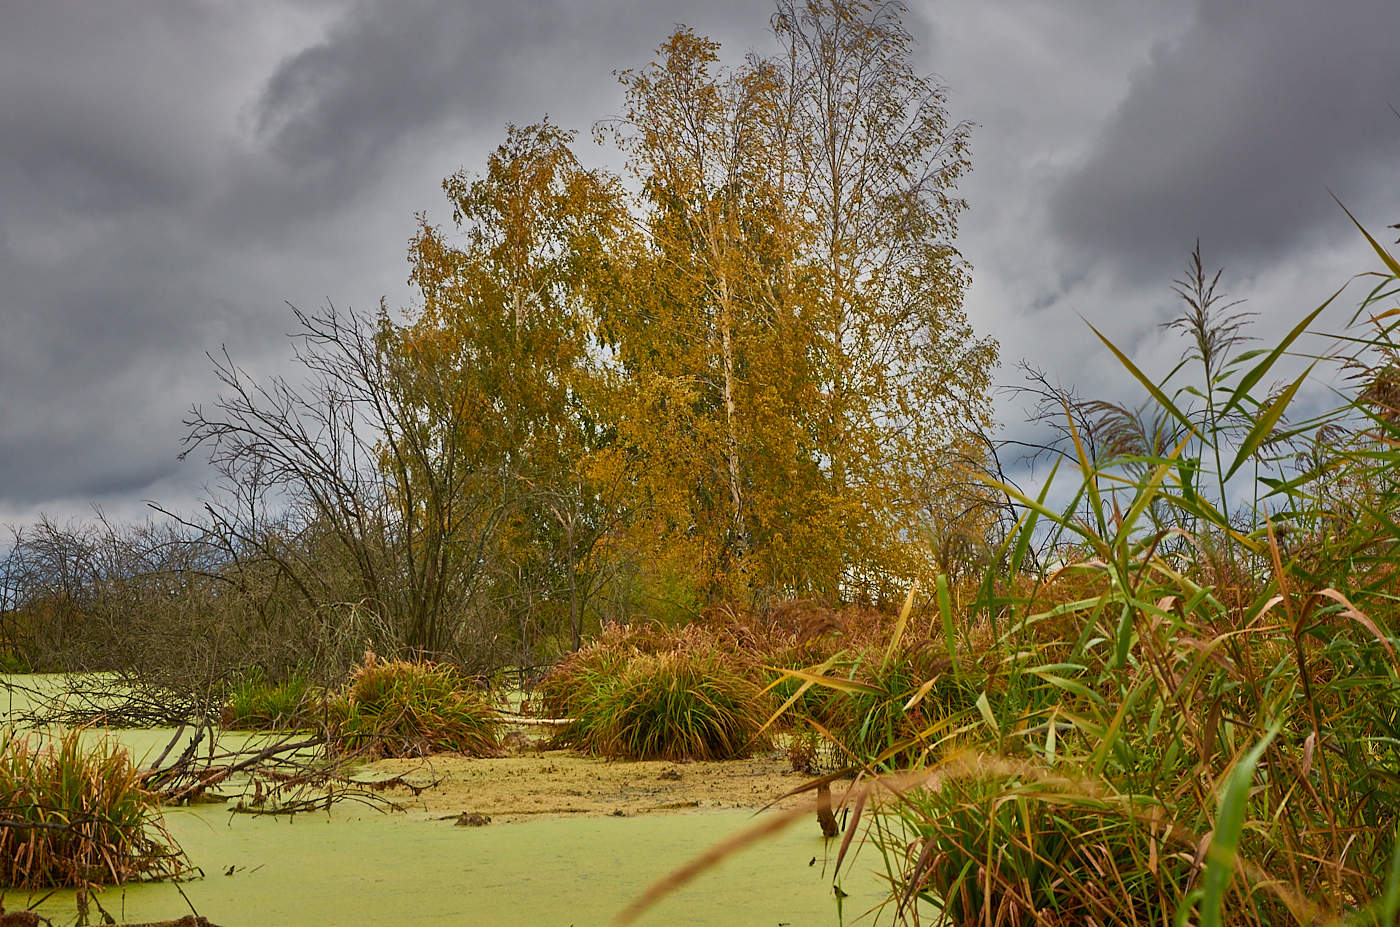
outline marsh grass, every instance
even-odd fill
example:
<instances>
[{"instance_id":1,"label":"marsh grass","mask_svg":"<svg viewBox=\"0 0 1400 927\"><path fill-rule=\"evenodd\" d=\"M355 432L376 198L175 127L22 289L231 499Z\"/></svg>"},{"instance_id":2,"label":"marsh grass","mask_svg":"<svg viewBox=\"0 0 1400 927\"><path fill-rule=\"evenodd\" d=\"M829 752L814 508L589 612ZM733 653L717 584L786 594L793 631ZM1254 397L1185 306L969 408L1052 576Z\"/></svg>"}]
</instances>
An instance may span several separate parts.
<instances>
[{"instance_id":1,"label":"marsh grass","mask_svg":"<svg viewBox=\"0 0 1400 927\"><path fill-rule=\"evenodd\" d=\"M1241 337L1240 315L1215 316L1217 277L1205 276L1197 253L1179 291L1190 309L1174 324L1190 336L1185 362L1199 362L1203 380L1183 388L1154 383L1105 341L1152 397L1150 417L1175 423L1164 450L1143 446L1095 453L1067 415L1071 502L1061 511L1003 485L1023 507L1020 531L1007 542L1012 576L1035 538L1047 532L1063 541L1065 567L1026 588L989 572L969 619L993 627L996 673L948 731L943 750L966 744L1021 765L1016 775L950 778L936 789L914 788L887 804L871 834L898 876L900 916L939 923L980 924L990 912L1004 924L1154 921L1255 924L1314 923L1344 916L1375 923L1370 903L1395 887L1385 876L1396 847L1396 809L1400 807L1400 664L1388 625L1394 601L1346 581L1352 560L1299 559L1310 528L1327 523L1334 556L1347 546L1371 550L1386 533L1372 528L1338 545L1337 522L1317 502L1341 470L1378 465L1374 436L1362 457L1332 456L1327 471L1299 469L1293 463L1311 433L1358 423L1356 403L1306 422L1288 423L1289 404L1313 367L1283 388L1255 398L1254 390L1319 314L1318 307L1274 349L1232 354ZM1231 479L1253 469L1274 493L1243 507ZM1377 500L1358 494L1351 501L1374 514ZM1280 526L1293 538L1291 551L1279 542Z\"/></svg>"},{"instance_id":2,"label":"marsh grass","mask_svg":"<svg viewBox=\"0 0 1400 927\"><path fill-rule=\"evenodd\" d=\"M965 691L950 672L950 662L926 638L901 643L890 651L870 649L857 654L849 664L838 671L847 682L860 683L862 688L827 692L816 714L846 756L877 769L901 769L922 765L942 735L944 719L959 706L972 704L978 693Z\"/></svg>"},{"instance_id":3,"label":"marsh grass","mask_svg":"<svg viewBox=\"0 0 1400 927\"><path fill-rule=\"evenodd\" d=\"M807 601L792 601L759 615L728 606L709 609L693 624L673 627L656 623L608 624L595 639L561 661L540 685L541 698L546 714L575 721L555 738L558 743L616 757L657 757L724 758L768 746L770 734L788 734L796 766L834 768L850 752L836 745L835 736L870 743L886 735L905 712L884 703L896 697L901 705L920 686L907 662L888 658L883 649L895 619L890 613L852 607L838 611ZM831 693L791 674L819 661L832 678L845 675L848 688L873 693L868 712L853 720L847 703L837 703ZM940 655L931 654L932 660L916 657L912 665L920 669L936 664ZM916 717L900 729L914 733ZM778 717L763 714L783 703Z\"/></svg>"},{"instance_id":4,"label":"marsh grass","mask_svg":"<svg viewBox=\"0 0 1400 927\"><path fill-rule=\"evenodd\" d=\"M328 742L335 751L343 753L355 752L382 757L416 757L446 751L472 756L499 756L501 719L486 697L469 680L450 667L439 664L380 659L368 652L342 693L327 700Z\"/></svg>"},{"instance_id":5,"label":"marsh grass","mask_svg":"<svg viewBox=\"0 0 1400 927\"><path fill-rule=\"evenodd\" d=\"M281 683L272 682L260 671L254 669L230 686L219 720L224 728L236 730L282 730L312 727L320 717L325 692L312 684L306 674L298 671Z\"/></svg>"},{"instance_id":6,"label":"marsh grass","mask_svg":"<svg viewBox=\"0 0 1400 927\"><path fill-rule=\"evenodd\" d=\"M758 667L697 628L672 632L633 631L619 627L560 666L544 684L547 704L570 715L571 723L556 736L557 743L618 759L718 760L741 757L768 745L760 733L771 706L756 678Z\"/></svg>"},{"instance_id":7,"label":"marsh grass","mask_svg":"<svg viewBox=\"0 0 1400 927\"><path fill-rule=\"evenodd\" d=\"M77 728L51 740L7 729L0 731L0 885L29 889L120 883L136 880L176 878L186 869L186 860L164 827L156 797L144 790L128 751L107 739L91 741Z\"/></svg>"},{"instance_id":8,"label":"marsh grass","mask_svg":"<svg viewBox=\"0 0 1400 927\"><path fill-rule=\"evenodd\" d=\"M598 636L567 656L548 673L540 683L540 700L546 715L556 718L574 718L595 691L611 683L632 658L642 653L653 653L673 647L674 638L644 626L611 623L604 626Z\"/></svg>"}]
</instances>

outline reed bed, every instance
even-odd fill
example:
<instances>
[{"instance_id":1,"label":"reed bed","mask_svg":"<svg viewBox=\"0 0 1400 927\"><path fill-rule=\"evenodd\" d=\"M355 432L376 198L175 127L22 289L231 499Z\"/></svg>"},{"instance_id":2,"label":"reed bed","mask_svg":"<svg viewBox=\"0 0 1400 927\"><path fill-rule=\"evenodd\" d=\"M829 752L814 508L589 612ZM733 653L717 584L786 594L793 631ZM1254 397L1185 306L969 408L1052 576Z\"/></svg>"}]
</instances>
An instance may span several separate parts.
<instances>
[{"instance_id":1,"label":"reed bed","mask_svg":"<svg viewBox=\"0 0 1400 927\"><path fill-rule=\"evenodd\" d=\"M129 752L109 740L88 741L77 728L51 740L6 729L0 731L0 885L24 889L39 889L174 878L186 870L186 860L164 827L157 798L143 788Z\"/></svg>"},{"instance_id":2,"label":"reed bed","mask_svg":"<svg viewBox=\"0 0 1400 927\"><path fill-rule=\"evenodd\" d=\"M976 686L917 738L931 770L965 749L1014 765L887 794L868 834L896 876L892 902L900 918L915 923L1394 924L1400 905L1400 678L1393 587L1398 420L1367 401L1395 355L1391 324L1376 319L1349 360L1363 387L1338 409L1290 422L1291 403L1315 366L1270 392L1260 386L1328 304L1311 313L1270 350L1239 351L1240 316L1230 316L1196 255L1178 289L1186 308L1175 324L1189 339L1183 363L1201 372L1195 383L1154 383L1108 341L1103 342L1150 394L1144 409L1114 408L1114 422L1140 426L1095 447L1066 403L1063 508L1000 484L1021 505L1022 521L964 615L939 602L949 674L971 676ZM1060 568L1047 574L1028 570L1025 553L1047 537L1055 541Z\"/></svg>"},{"instance_id":3,"label":"reed bed","mask_svg":"<svg viewBox=\"0 0 1400 927\"><path fill-rule=\"evenodd\" d=\"M854 648L804 668L783 668L781 712L821 710L827 730L859 722L870 737L842 738L863 783L851 789L849 824L833 872L862 844L877 851L892 888L883 913L902 923L946 925L1395 925L1400 922L1400 644L1393 630L1400 615L1400 344L1400 262L1367 235L1384 268L1336 348L1307 357L1300 346L1332 299L1306 314L1278 344L1244 351L1244 326L1195 255L1177 289L1185 308L1171 326L1187 337L1183 362L1166 381L1153 381L1111 342L1102 342L1148 394L1142 407L1076 402L1062 394L1059 459L1037 494L991 480L1018 508L1019 520L975 589L955 596L942 578L923 611L906 608L882 648ZM1294 402L1314 376L1334 362L1351 378L1337 408L1301 411ZM1267 385L1285 357L1303 361L1280 385ZM722 856L713 853L660 888L668 888ZM943 655L936 665L917 666L917 654Z\"/></svg>"}]
</instances>

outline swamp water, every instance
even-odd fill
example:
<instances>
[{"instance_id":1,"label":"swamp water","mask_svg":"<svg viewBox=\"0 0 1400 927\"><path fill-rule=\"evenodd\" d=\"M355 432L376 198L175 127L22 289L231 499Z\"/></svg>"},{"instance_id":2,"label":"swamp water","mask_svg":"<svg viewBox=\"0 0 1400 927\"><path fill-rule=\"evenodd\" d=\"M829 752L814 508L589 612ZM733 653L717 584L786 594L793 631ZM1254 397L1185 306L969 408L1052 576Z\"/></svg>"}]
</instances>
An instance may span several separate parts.
<instances>
[{"instance_id":1,"label":"swamp water","mask_svg":"<svg viewBox=\"0 0 1400 927\"><path fill-rule=\"evenodd\" d=\"M752 812L730 810L615 817L553 817L464 828L426 812L384 813L354 805L291 817L234 815L221 805L167 809L166 826L204 876L181 884L153 883L107 887L100 896L101 905L123 922L177 918L194 909L221 927L287 927L293 925L532 925L588 927L605 925L655 881L718 842L756 823ZM695 925L823 927L840 923L828 871L838 843L824 841L805 817L778 834L749 847L665 898L636 921L641 925ZM880 883L866 861L843 876L845 922L852 922L881 899ZM76 909L73 891L59 891L35 909L58 924L72 923ZM173 731L112 731L139 756L166 743ZM27 893L10 890L4 904L11 911L28 905ZM0 713L8 708L0 692Z\"/></svg>"}]
</instances>

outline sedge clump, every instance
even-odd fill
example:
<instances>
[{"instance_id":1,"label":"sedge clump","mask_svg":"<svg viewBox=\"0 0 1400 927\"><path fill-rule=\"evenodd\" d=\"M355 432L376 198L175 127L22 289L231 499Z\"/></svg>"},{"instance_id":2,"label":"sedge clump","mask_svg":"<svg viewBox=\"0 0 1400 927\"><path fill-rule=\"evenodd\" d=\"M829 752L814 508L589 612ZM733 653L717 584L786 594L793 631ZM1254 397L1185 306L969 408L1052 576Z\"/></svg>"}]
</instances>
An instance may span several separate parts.
<instances>
[{"instance_id":1,"label":"sedge clump","mask_svg":"<svg viewBox=\"0 0 1400 927\"><path fill-rule=\"evenodd\" d=\"M718 760L745 756L766 743L759 737L770 707L759 685L745 674L734 656L718 647L692 642L653 654L634 649L616 662L596 655L574 679L579 687L571 701L576 714L558 738L563 743L615 759Z\"/></svg>"},{"instance_id":2,"label":"sedge clump","mask_svg":"<svg viewBox=\"0 0 1400 927\"><path fill-rule=\"evenodd\" d=\"M51 740L6 729L0 732L0 815L7 820L0 830L0 885L25 889L68 887L175 878L186 869L185 857L164 826L157 797L144 789L129 752L109 740L89 741L78 728Z\"/></svg>"},{"instance_id":3,"label":"sedge clump","mask_svg":"<svg viewBox=\"0 0 1400 927\"><path fill-rule=\"evenodd\" d=\"M261 671L256 669L249 672L230 686L220 716L221 726L234 730L284 730L308 727L312 725L323 696L304 673L297 671L283 682L273 682Z\"/></svg>"},{"instance_id":4,"label":"sedge clump","mask_svg":"<svg viewBox=\"0 0 1400 927\"><path fill-rule=\"evenodd\" d=\"M381 659L368 652L342 693L328 701L329 728L328 741L334 750L344 753L361 751L375 757L420 757L439 752L455 752L470 756L494 756L500 753L500 718L485 696L460 672L443 664Z\"/></svg>"}]
</instances>

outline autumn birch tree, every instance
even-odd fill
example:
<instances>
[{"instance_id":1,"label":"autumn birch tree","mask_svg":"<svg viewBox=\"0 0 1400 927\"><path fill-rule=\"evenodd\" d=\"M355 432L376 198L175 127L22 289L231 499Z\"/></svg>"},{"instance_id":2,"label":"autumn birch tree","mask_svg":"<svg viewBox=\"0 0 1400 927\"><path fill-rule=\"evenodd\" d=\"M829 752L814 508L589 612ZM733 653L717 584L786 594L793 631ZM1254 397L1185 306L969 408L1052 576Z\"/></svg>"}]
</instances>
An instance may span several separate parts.
<instances>
[{"instance_id":1,"label":"autumn birch tree","mask_svg":"<svg viewBox=\"0 0 1400 927\"><path fill-rule=\"evenodd\" d=\"M647 467L654 494L674 503L665 507L678 534L691 534L707 573L702 582L714 594L738 594L737 578L751 572L773 526L774 485L763 473L775 457L785 464L801 458L792 436L802 425L781 382L800 380L805 359L798 350L795 363L776 363L794 343L792 330L764 297L765 287L793 253L781 233L788 214L775 180L770 128L781 115L780 86L769 63L752 60L736 71L717 67L717 44L681 28L662 46L656 63L621 75L627 99L623 117L610 125L643 192L639 220L647 247L636 261L630 297L610 326L631 400L629 436ZM687 444L662 453L661 442L674 443L679 435ZM669 477L671 487L656 486L657 476ZM740 584L768 583L752 576Z\"/></svg>"},{"instance_id":2,"label":"autumn birch tree","mask_svg":"<svg viewBox=\"0 0 1400 927\"><path fill-rule=\"evenodd\" d=\"M569 146L573 135L547 122L523 128L510 126L506 141L489 157L484 177L460 172L444 181L458 237L423 220L411 248L412 280L422 295L422 305L405 329L401 347L418 365L448 371L457 387L454 398L477 411L459 442L482 449L492 459L503 506L509 513L488 555L497 602L526 657L532 639L546 631L567 590L571 638L577 646L581 621L580 595L590 587L584 571L599 531L616 520L616 512L600 510L599 494L591 489L586 458L598 441L599 416L590 410L595 384L594 322L587 295L609 275L606 251L618 225L618 194L611 177L582 169Z\"/></svg>"},{"instance_id":3,"label":"autumn birch tree","mask_svg":"<svg viewBox=\"0 0 1400 927\"><path fill-rule=\"evenodd\" d=\"M812 233L804 248L811 280L822 387L818 442L845 542L838 579L846 593L878 594L890 575L914 568L902 549L915 533L919 509L939 502L928 497L939 469L964 458L965 433L988 422L987 388L997 355L995 342L975 337L961 308L968 272L953 243L963 202L952 191L969 164L967 127L949 120L944 88L912 68L913 39L902 23L903 4L857 0L779 0L773 26L784 52L778 59L788 84L789 136L802 177L801 195L789 199Z\"/></svg>"},{"instance_id":4,"label":"autumn birch tree","mask_svg":"<svg viewBox=\"0 0 1400 927\"><path fill-rule=\"evenodd\" d=\"M961 308L968 272L953 245L961 202L952 191L968 165L966 128L948 120L942 87L914 72L902 5L851 0L781 0L773 24L783 53L767 59L751 55L735 68L720 67L718 44L681 27L663 44L653 65L621 74L627 105L612 127L644 194L639 212L646 246L628 305L612 330L632 396L652 398L629 409L637 455L652 483L669 478L674 496L689 501L689 517L675 516L675 534L710 538L711 592L738 596L813 595L830 600L880 597L930 563L920 519L938 506L953 461L966 461L967 434L988 421L986 392L996 344L974 337ZM728 522L718 533L712 517L719 495L726 498Z\"/></svg>"}]
</instances>

